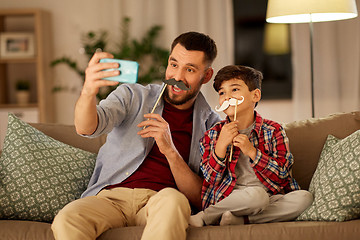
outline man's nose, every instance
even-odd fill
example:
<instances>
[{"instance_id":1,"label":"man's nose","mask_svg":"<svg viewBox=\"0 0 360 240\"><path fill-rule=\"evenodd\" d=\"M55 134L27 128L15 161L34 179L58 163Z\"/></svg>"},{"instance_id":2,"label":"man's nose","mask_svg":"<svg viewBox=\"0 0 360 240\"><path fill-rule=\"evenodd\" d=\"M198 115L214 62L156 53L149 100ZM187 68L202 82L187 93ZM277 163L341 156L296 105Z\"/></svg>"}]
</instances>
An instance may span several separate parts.
<instances>
[{"instance_id":1,"label":"man's nose","mask_svg":"<svg viewBox=\"0 0 360 240\"><path fill-rule=\"evenodd\" d=\"M174 78L176 81L180 81L184 80L184 75L183 71L179 69L180 70L176 71Z\"/></svg>"}]
</instances>

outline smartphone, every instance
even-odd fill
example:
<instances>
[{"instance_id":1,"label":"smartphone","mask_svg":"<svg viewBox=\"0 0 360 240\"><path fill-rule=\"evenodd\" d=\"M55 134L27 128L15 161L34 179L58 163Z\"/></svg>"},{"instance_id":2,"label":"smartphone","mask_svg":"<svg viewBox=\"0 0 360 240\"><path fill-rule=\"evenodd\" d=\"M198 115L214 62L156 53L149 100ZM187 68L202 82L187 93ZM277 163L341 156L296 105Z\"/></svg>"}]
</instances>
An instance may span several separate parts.
<instances>
[{"instance_id":1,"label":"smartphone","mask_svg":"<svg viewBox=\"0 0 360 240\"><path fill-rule=\"evenodd\" d=\"M137 82L139 65L137 62L133 61L116 59L108 58L99 59L101 63L111 62L114 62L119 63L119 68L117 68L107 69L103 71L110 71L119 70L120 74L117 76L103 78L103 79L120 82L123 83L135 83Z\"/></svg>"}]
</instances>

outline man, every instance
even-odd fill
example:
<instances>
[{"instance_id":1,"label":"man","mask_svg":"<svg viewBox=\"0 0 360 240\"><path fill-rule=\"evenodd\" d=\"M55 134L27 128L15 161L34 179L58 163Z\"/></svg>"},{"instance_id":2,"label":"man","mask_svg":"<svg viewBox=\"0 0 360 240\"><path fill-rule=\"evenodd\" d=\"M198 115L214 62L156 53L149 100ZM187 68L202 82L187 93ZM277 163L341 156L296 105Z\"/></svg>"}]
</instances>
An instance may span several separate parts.
<instances>
[{"instance_id":1,"label":"man","mask_svg":"<svg viewBox=\"0 0 360 240\"><path fill-rule=\"evenodd\" d=\"M145 87L139 84L121 85L97 106L96 95L100 87L117 84L110 81L102 80L102 78L119 75L119 71L101 71L106 69L119 67L116 63L99 63L100 59L114 57L107 53L97 53L92 57L86 70L86 79L80 96L75 108L75 126L79 134L94 137L108 133L106 142L99 152L94 172L87 190L83 193L82 198L70 203L61 210L55 218L52 227L56 239L94 239L110 228L134 225L145 225L142 239L185 239L188 222L191 212L190 205L201 210L201 192L202 180L199 176L200 153L198 143L204 132L220 119L218 115L212 111L200 91L201 85L207 83L213 75L212 63L217 53L215 42L206 35L195 32L187 32L179 36L173 41L166 71L165 79L174 79L185 84L190 90L185 91L174 85L168 85L161 100L154 113L150 113L160 93L161 86L152 83Z\"/></svg>"}]
</instances>

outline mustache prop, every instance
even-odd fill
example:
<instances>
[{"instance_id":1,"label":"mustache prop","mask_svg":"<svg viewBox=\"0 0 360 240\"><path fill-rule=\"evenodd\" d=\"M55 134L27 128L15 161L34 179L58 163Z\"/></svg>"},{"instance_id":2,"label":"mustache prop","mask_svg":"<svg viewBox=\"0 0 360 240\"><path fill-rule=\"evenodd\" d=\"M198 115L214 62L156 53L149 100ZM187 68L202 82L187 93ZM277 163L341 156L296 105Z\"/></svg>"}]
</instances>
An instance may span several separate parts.
<instances>
[{"instance_id":1,"label":"mustache prop","mask_svg":"<svg viewBox=\"0 0 360 240\"><path fill-rule=\"evenodd\" d=\"M190 90L190 86L188 87L181 81L177 81L173 78L172 78L168 80L164 79L161 80L165 83L158 98L151 111L152 114L155 110L165 90L167 85L175 85L182 90ZM144 129L147 127L145 126L142 128Z\"/></svg>"},{"instance_id":2,"label":"mustache prop","mask_svg":"<svg viewBox=\"0 0 360 240\"><path fill-rule=\"evenodd\" d=\"M226 110L229 106L235 106L239 105L244 101L244 97L242 95L240 100L238 100L234 98L228 99L230 100L225 100L219 108L216 105L215 110L219 112Z\"/></svg>"},{"instance_id":3,"label":"mustache prop","mask_svg":"<svg viewBox=\"0 0 360 240\"><path fill-rule=\"evenodd\" d=\"M189 87L186 86L184 82L180 81L177 81L173 78L167 80L165 79L162 80L165 84L172 85L176 86L182 90L189 90L191 89L190 85Z\"/></svg>"}]
</instances>

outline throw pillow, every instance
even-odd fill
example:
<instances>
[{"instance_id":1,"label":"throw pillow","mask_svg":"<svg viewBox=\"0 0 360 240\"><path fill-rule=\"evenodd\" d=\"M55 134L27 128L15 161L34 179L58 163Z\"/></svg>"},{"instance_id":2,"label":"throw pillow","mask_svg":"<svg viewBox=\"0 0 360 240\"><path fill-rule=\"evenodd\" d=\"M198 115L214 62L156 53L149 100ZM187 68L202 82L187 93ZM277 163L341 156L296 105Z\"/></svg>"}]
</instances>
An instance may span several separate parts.
<instances>
[{"instance_id":1,"label":"throw pillow","mask_svg":"<svg viewBox=\"0 0 360 240\"><path fill-rule=\"evenodd\" d=\"M60 142L48 136L26 123L17 118L13 115L9 113L7 133L4 142L4 146L0 160L0 219L8 219L27 220L51 222L58 211L71 201L77 199L86 188L94 168L96 155Z\"/></svg>"},{"instance_id":2,"label":"throw pillow","mask_svg":"<svg viewBox=\"0 0 360 240\"><path fill-rule=\"evenodd\" d=\"M314 203L300 215L296 220L335 221L343 221L360 218L360 129L344 139L339 139L329 134L321 154L318 165L312 179L308 190L314 195Z\"/></svg>"}]
</instances>

